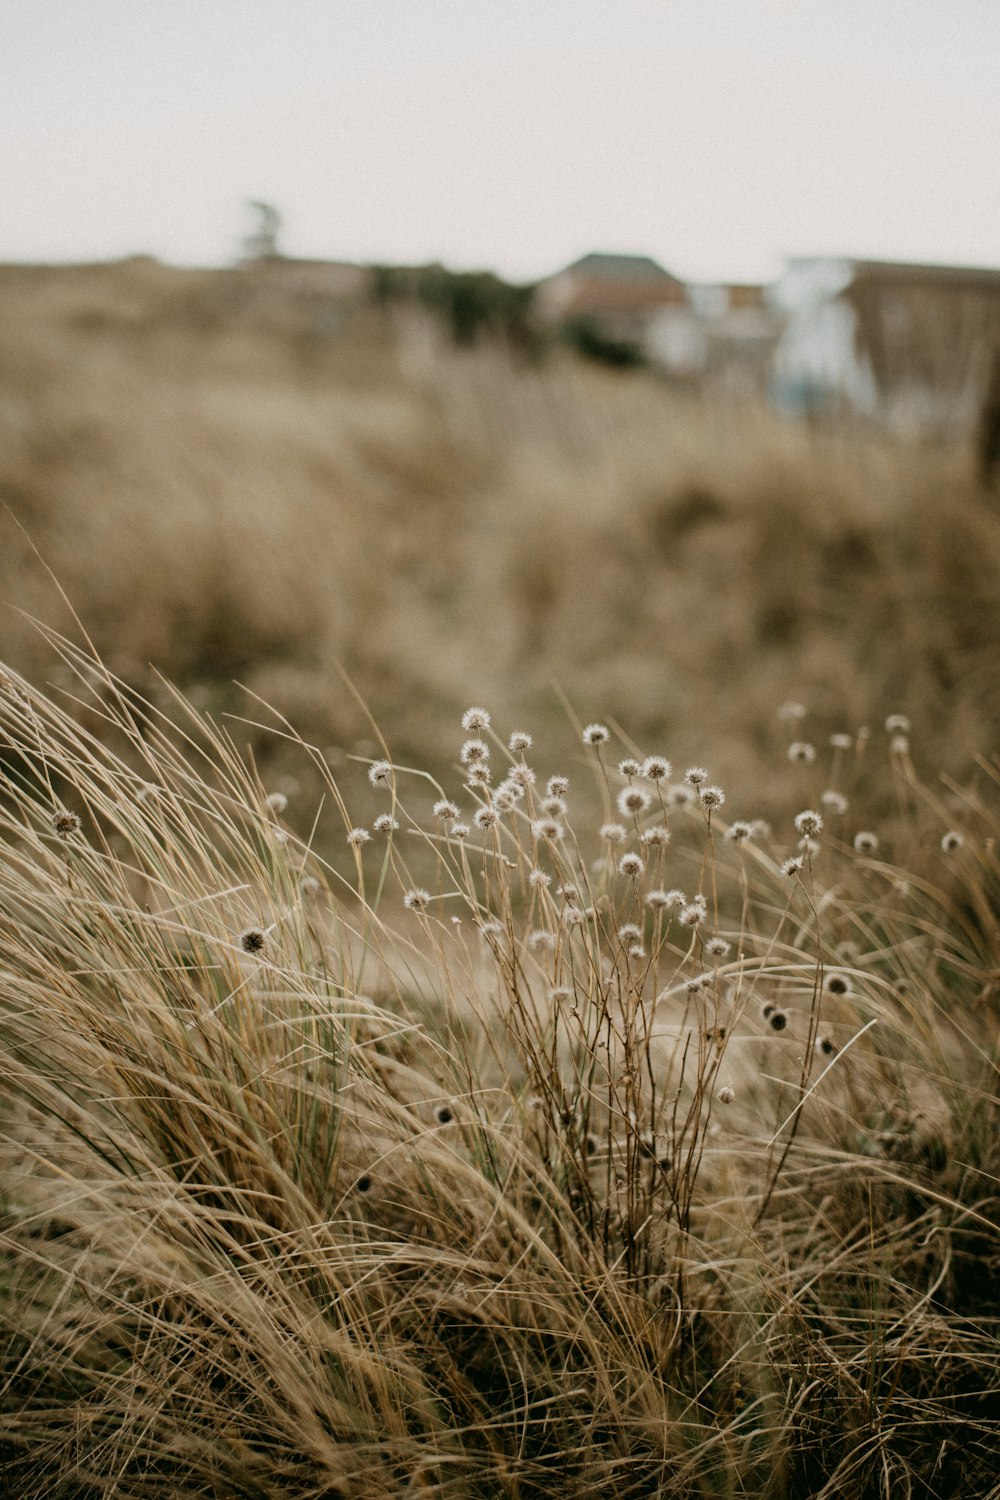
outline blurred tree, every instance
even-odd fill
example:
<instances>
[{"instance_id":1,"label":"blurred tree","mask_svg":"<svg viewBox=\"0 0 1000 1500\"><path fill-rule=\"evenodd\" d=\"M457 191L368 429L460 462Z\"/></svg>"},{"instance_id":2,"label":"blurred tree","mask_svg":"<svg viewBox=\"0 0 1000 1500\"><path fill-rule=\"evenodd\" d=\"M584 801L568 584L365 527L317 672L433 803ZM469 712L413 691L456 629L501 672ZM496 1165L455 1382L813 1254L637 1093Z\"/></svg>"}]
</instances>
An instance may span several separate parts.
<instances>
[{"instance_id":1,"label":"blurred tree","mask_svg":"<svg viewBox=\"0 0 1000 1500\"><path fill-rule=\"evenodd\" d=\"M242 238L243 259L247 261L256 261L278 258L281 253L278 244L278 238L282 222L280 213L274 205L264 201L248 200L246 205L255 217L254 228Z\"/></svg>"}]
</instances>

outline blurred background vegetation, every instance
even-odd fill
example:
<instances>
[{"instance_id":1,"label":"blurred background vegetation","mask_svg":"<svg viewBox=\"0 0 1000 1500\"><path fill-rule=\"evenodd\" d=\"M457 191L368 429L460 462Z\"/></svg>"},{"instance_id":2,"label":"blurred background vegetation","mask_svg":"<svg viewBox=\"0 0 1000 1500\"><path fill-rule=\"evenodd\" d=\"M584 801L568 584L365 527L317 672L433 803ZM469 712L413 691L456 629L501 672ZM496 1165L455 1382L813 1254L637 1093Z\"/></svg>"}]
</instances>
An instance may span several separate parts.
<instances>
[{"instance_id":1,"label":"blurred background vegetation","mask_svg":"<svg viewBox=\"0 0 1000 1500\"><path fill-rule=\"evenodd\" d=\"M540 333L530 291L484 275L270 260L226 270L179 270L143 257L114 265L0 268L0 651L11 664L59 687L59 664L30 622L34 617L78 636L54 577L109 666L156 701L161 673L211 711L267 719L246 690L265 699L332 757L376 751L369 711L398 758L441 767L453 754L455 715L471 701L538 732L567 712L621 722L644 744L756 786L763 812L787 770L773 753L778 705L791 696L810 706L814 735L906 712L914 719L914 753L960 771L996 742L1000 712L1000 526L965 450L904 443L856 426L792 422L743 400L703 397L569 333L569 341ZM233 731L280 778L283 742L244 723Z\"/></svg>"}]
</instances>

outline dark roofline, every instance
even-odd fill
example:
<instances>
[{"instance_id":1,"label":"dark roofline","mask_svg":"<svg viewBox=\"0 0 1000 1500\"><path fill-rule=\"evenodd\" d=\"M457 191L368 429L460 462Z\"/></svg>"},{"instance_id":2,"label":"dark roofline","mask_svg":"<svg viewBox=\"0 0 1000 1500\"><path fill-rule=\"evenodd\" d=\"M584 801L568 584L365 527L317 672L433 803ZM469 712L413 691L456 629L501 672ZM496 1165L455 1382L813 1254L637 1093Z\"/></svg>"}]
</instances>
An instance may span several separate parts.
<instances>
[{"instance_id":1,"label":"dark roofline","mask_svg":"<svg viewBox=\"0 0 1000 1500\"><path fill-rule=\"evenodd\" d=\"M918 280L923 278L940 279L958 283L979 281L1000 282L1000 267L958 266L934 263L889 261L844 255L800 255L787 258L786 265L793 267L825 262L841 263L850 268L854 276L883 276L889 278Z\"/></svg>"},{"instance_id":2,"label":"dark roofline","mask_svg":"<svg viewBox=\"0 0 1000 1500\"><path fill-rule=\"evenodd\" d=\"M583 271L591 273L646 279L666 280L680 284L680 280L649 255L612 252L588 252L566 267L564 271Z\"/></svg>"}]
</instances>

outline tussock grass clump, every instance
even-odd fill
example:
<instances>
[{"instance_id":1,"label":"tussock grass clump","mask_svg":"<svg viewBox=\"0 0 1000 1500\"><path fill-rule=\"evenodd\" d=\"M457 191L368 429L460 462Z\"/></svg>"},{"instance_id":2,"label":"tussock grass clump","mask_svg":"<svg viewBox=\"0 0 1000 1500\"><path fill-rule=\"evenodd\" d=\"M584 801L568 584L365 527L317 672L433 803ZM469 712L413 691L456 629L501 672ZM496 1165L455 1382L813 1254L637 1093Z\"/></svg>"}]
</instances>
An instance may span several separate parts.
<instances>
[{"instance_id":1,"label":"tussock grass clump","mask_svg":"<svg viewBox=\"0 0 1000 1500\"><path fill-rule=\"evenodd\" d=\"M293 742L325 783L325 801L299 825L294 804L265 786L228 734L177 699L170 715L151 708L93 661L56 642L79 690L63 707L10 671L0 680L0 1042L4 1075L0 1442L9 1480L20 1497L617 1496L986 1494L995 1479L998 1237L996 1099L998 765L965 786L926 786L886 731L880 825L852 798L859 740L843 735L790 771L787 817L768 828L745 795L589 723L551 764L527 731L472 708L456 728L451 785L382 756L357 769L358 791L384 805L367 827L312 746Z\"/></svg>"}]
</instances>

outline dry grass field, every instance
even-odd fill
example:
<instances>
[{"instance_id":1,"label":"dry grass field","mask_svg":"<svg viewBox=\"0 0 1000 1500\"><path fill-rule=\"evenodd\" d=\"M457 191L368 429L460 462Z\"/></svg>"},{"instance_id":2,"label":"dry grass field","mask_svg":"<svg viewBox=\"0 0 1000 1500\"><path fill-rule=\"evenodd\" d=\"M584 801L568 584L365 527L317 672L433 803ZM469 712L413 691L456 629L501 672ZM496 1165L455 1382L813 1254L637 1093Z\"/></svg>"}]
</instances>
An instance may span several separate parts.
<instances>
[{"instance_id":1,"label":"dry grass field","mask_svg":"<svg viewBox=\"0 0 1000 1500\"><path fill-rule=\"evenodd\" d=\"M0 270L0 469L3 668L0 694L0 1473L17 1500L342 1500L754 1496L769 1500L1000 1497L997 1066L1000 989L1000 526L961 454L895 446L872 434L797 429L750 408L703 403L648 376L444 346L420 319L345 303L337 316L273 272L183 273L139 262L107 268Z\"/></svg>"}]
</instances>

